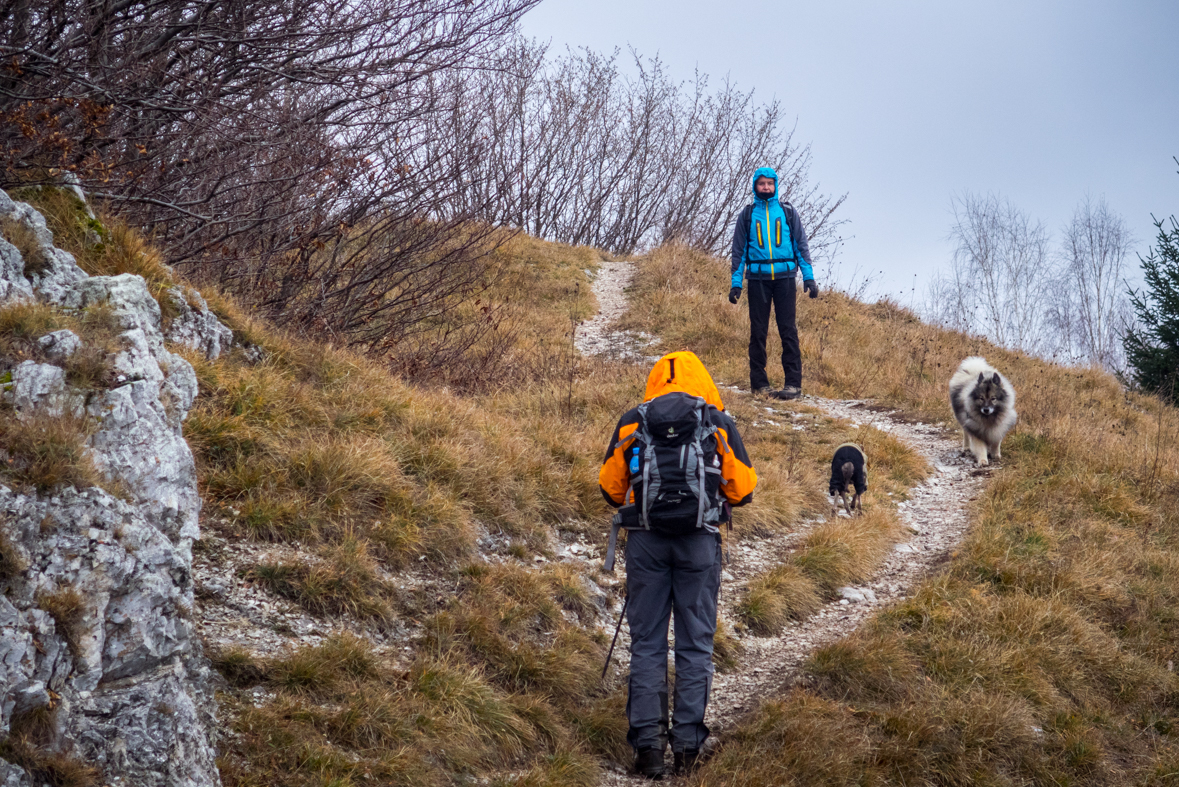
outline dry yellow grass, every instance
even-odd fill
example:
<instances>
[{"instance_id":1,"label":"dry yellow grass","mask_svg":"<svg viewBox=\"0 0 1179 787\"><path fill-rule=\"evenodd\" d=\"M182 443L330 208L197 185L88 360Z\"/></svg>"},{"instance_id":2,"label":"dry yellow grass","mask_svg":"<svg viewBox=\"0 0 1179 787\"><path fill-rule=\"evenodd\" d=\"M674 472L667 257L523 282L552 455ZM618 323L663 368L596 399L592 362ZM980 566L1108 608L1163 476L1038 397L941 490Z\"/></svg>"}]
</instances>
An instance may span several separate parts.
<instances>
[{"instance_id":1,"label":"dry yellow grass","mask_svg":"<svg viewBox=\"0 0 1179 787\"><path fill-rule=\"evenodd\" d=\"M56 632L65 640L72 655L77 658L79 650L80 627L86 613L86 600L76 588L67 586L59 589L52 593L45 593L37 596L37 605L54 619Z\"/></svg>"},{"instance_id":2,"label":"dry yellow grass","mask_svg":"<svg viewBox=\"0 0 1179 787\"><path fill-rule=\"evenodd\" d=\"M190 354L203 391L184 428L197 460L209 520L228 535L297 543L319 553L316 561L255 566L251 578L323 617L345 614L382 623L401 617L416 620L426 631L408 675L371 651L372 675L341 677L335 667L339 653L301 652L272 664L236 650L215 655L219 667L238 687L267 683L277 695L262 708L231 700L238 738L220 761L225 784L278 787L332 783L447 784L474 777L541 785L583 785L597 782L597 756L626 757L625 724L618 692L598 684L605 643L587 627L596 612L579 575L558 564L535 570L532 556L551 553L554 527L583 532L604 541L608 518L597 487L598 462L617 416L641 397L644 371L574 357L568 328L595 308L585 272L597 259L587 251L518 238L502 250L508 271L490 296L518 309L501 383L464 394L448 385L413 386L395 377L377 360L284 335L247 316L222 294L204 292L212 307L243 340L262 349L264 361L251 363L239 350L212 363ZM378 577L412 563L458 589L449 600L396 594ZM469 561L479 531L496 536L506 562L495 567Z\"/></svg>"},{"instance_id":3,"label":"dry yellow grass","mask_svg":"<svg viewBox=\"0 0 1179 787\"><path fill-rule=\"evenodd\" d=\"M605 515L595 477L606 438L619 414L640 399L646 370L572 357L566 325L593 307L583 269L596 264L592 253L521 239L504 253L514 270L494 295L521 308L503 384L476 395L405 385L372 360L283 335L248 317L217 292L204 293L238 337L264 349L266 360L252 365L239 353L197 366L203 394L188 424L211 519L230 534L307 543L349 580L326 603L379 602L422 623L427 633L409 669L394 668L384 655L344 638L272 663L229 652L218 661L238 685L266 684L276 699L259 707L239 697L227 699L236 736L221 760L226 785L441 784L484 778L491 783L583 785L596 779L595 756L626 758L620 694L595 685L605 643L577 622L587 605L576 579L558 570L527 570L520 560L547 551L553 526L604 537ZM799 301L805 391L874 400L946 423L945 381L964 355L984 354L1019 390L1021 420L977 509L969 538L939 575L852 638L814 654L807 687L767 702L693 781L699 784L1167 784L1174 780L1179 722L1172 665L1179 647L1179 462L1177 413L1093 370L1064 369L927 326L892 304L862 305L828 292L817 301ZM764 577L765 620L802 614L835 585L864 575L892 536L887 491L897 497L927 469L883 434L850 431L796 405L806 434L763 426L758 403L729 401L763 479L754 506L738 513L737 535L788 531L801 516L822 514L829 451L848 438L866 444L875 471L862 529L836 522L812 532L795 560ZM727 305L724 263L667 248L646 260L636 284L629 326L662 336L664 347L694 349L721 382L745 382L746 309ZM353 596L375 563L391 570L413 559L454 582L454 598L402 608L379 591ZM466 557L479 528L506 536L502 565L471 564Z\"/></svg>"},{"instance_id":4,"label":"dry yellow grass","mask_svg":"<svg viewBox=\"0 0 1179 787\"><path fill-rule=\"evenodd\" d=\"M8 733L0 743L0 758L23 768L30 775L33 784L55 787L96 787L105 783L99 769L66 753L56 750L57 729L56 710L42 706L28 711L13 714L10 721Z\"/></svg>"},{"instance_id":5,"label":"dry yellow grass","mask_svg":"<svg viewBox=\"0 0 1179 787\"><path fill-rule=\"evenodd\" d=\"M93 305L78 313L66 313L45 304L19 301L0 305L0 384L12 382L12 368L24 361L46 362L46 351L36 340L55 330L69 329L83 340L83 345L62 363L68 384L79 389L109 388L114 381L113 360L120 348L119 334L123 331L111 308L104 304Z\"/></svg>"},{"instance_id":6,"label":"dry yellow grass","mask_svg":"<svg viewBox=\"0 0 1179 787\"><path fill-rule=\"evenodd\" d=\"M577 785L597 783L597 756L626 756L618 693L610 694L596 685L603 644L563 617L560 609L578 610L579 601L561 593L570 579L557 567L542 573L511 565L494 566L479 563L465 567L457 595L426 620L428 635L408 669L396 667L364 640L345 634L278 659L260 661L239 650L213 654L214 662L236 687L249 688L262 683L275 693L272 700L257 708L246 699L228 703L239 735L219 762L224 780L231 785L305 785L364 779L398 785L448 785L479 773L493 779L499 774L526 773L530 784Z\"/></svg>"},{"instance_id":7,"label":"dry yellow grass","mask_svg":"<svg viewBox=\"0 0 1179 787\"><path fill-rule=\"evenodd\" d=\"M892 436L868 426L849 429L802 403L774 403L794 413L790 424L771 426L762 401L729 395L729 408L746 440L760 480L752 505L734 514L738 536L788 532L804 516L824 516L829 512L826 495L830 459L837 445L849 441L863 446L870 460L870 492L865 501L866 516L851 522L836 520L819 526L807 537L789 561L750 581L736 610L743 623L759 634L777 633L788 620L805 617L817 608L820 599L841 585L868 578L900 534L894 502L903 500L907 489L928 475L926 462ZM723 262L673 245L657 250L641 263L624 326L660 335L666 347L691 349L703 359L717 381L748 387L748 307L742 302L737 308L727 303L727 273ZM780 374L776 359L781 353L775 331L771 331L769 372ZM816 389L804 378L804 391ZM799 311L809 308L804 298Z\"/></svg>"},{"instance_id":8,"label":"dry yellow grass","mask_svg":"<svg viewBox=\"0 0 1179 787\"><path fill-rule=\"evenodd\" d=\"M123 490L116 484L110 482L96 469L85 445L90 425L83 420L68 415L52 416L40 413L18 418L10 406L0 406L0 481L16 489L30 489L47 494L59 486L89 487L100 486L119 497Z\"/></svg>"},{"instance_id":9,"label":"dry yellow grass","mask_svg":"<svg viewBox=\"0 0 1179 787\"><path fill-rule=\"evenodd\" d=\"M122 495L125 491L97 471L84 444L94 425L72 414L50 415L44 411L18 416L10 402L0 402L0 480L17 488L31 488L43 494L63 485L79 487L99 486L116 495ZM10 389L13 379L13 370L24 361L45 362L46 352L37 339L55 330L69 329L82 338L84 344L63 363L67 381L72 387L82 390L107 387L113 383L113 359L118 350L120 327L110 308L103 305L88 308L80 313L64 313L49 306L33 302L12 302L0 306L0 390Z\"/></svg>"},{"instance_id":10,"label":"dry yellow grass","mask_svg":"<svg viewBox=\"0 0 1179 787\"><path fill-rule=\"evenodd\" d=\"M416 388L393 375L381 360L307 341L263 324L215 289L204 293L215 313L231 326L238 341L263 353L258 363L238 349L211 363L190 352L202 392L186 424L207 506L205 523L231 536L300 543L315 559L253 566L250 578L325 618L344 615L385 624L397 617L411 618L428 632L408 672L392 657L346 635L271 663L240 650L217 654L215 660L236 687L266 683L276 698L262 707L228 696L226 708L238 733L221 761L226 784L306 785L378 783L443 785L474 778L542 785L586 785L597 780L597 755L624 757L619 695L598 684L604 645L586 626L597 611L579 575L562 566L533 570L533 555L550 553L557 525L604 538L607 517L596 484L598 458L618 414L639 399L642 371L578 359L572 351L570 327L596 309L586 272L599 258L594 252L516 238L499 251L503 275L481 304L502 305L512 313L504 335L485 337L488 343L509 340L498 378L469 387L470 369ZM21 195L45 212L56 239L91 274L133 273L144 276L168 318L167 288L182 283L135 232L87 219L70 194L51 190ZM97 484L82 447L85 433L67 418L47 423L0 418L0 444L6 447L3 481L48 491L61 483ZM71 327L101 349L101 314L68 315L35 304L0 309L0 355L7 364L41 357L36 339L50 330ZM459 591L446 600L399 596L382 577L410 563ZM468 559L479 533L497 536L508 564L490 571ZM12 736L7 751L54 784L54 760ZM67 629L79 607L63 594L44 599ZM19 554L0 542L0 572L21 571Z\"/></svg>"},{"instance_id":11,"label":"dry yellow grass","mask_svg":"<svg viewBox=\"0 0 1179 787\"><path fill-rule=\"evenodd\" d=\"M468 737L439 771L413 746L395 760L366 759L374 778L400 769L426 785L450 772L489 774L507 766L525 784L573 785L592 782L597 771L589 752L622 761L628 757L620 692L597 685L606 643L584 626L594 615L580 579L564 567L524 568L534 553L547 553L554 526L604 542L608 513L597 488L597 472L606 441L618 416L642 398L647 369L577 357L572 353L570 327L595 309L584 269L597 264L593 253L519 237L502 251L507 271L489 298L517 309L503 384L461 394L452 388L411 386L391 376L378 362L284 336L246 318L224 297L206 293L215 310L267 354L263 363L249 363L238 353L211 364L194 357L203 393L185 428L197 458L206 497L226 533L313 545L323 558L314 566L273 565L254 568L254 577L318 614L406 615L422 622L427 633L418 653L432 662L473 670L499 703L524 703L545 732L526 739L492 737L493 758ZM848 438L869 443L880 455L867 533L833 535L830 543L854 543L850 552L812 557L813 592L825 592L831 576L857 576L878 554L878 535L891 533L886 492L898 494L927 472L923 463L882 432L846 428L804 407L796 408L806 433L752 424L763 411L758 403L732 396L729 407L740 425L762 478L753 506L738 513L737 535L788 531L802 515L826 512L826 467L834 447ZM278 701L260 710L242 711L237 727L258 735L293 735L289 744L333 778L354 778L358 771L311 745L312 732L295 730L295 719L326 702L286 678ZM396 598L372 578L371 559L390 569L413 564L456 577L456 597L440 605ZM227 784L253 784L252 768L280 785L308 783L305 768L273 759L252 741L226 754ZM502 536L504 564L493 566L465 562L479 528ZM260 669L241 653L220 656L221 669L238 680L257 678ZM354 711L358 724L371 724L370 714L404 713L407 694L377 705L361 704ZM739 642L721 632L717 660L727 669L740 656ZM365 560L341 559L342 543L362 544ZM351 739L327 735L337 746L366 758Z\"/></svg>"},{"instance_id":12,"label":"dry yellow grass","mask_svg":"<svg viewBox=\"0 0 1179 787\"><path fill-rule=\"evenodd\" d=\"M22 223L8 218L0 219L0 236L14 246L20 253L24 263L23 272L26 276L38 275L47 269L48 261L42 253L34 233Z\"/></svg>"}]
</instances>

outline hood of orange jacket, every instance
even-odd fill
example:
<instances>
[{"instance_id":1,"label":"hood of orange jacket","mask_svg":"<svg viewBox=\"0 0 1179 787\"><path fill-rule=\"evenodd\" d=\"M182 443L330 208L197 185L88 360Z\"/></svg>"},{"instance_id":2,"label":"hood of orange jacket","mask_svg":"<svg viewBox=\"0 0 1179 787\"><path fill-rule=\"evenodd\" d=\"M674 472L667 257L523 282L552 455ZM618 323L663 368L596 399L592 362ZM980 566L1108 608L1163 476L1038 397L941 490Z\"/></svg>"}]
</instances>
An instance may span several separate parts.
<instances>
[{"instance_id":1,"label":"hood of orange jacket","mask_svg":"<svg viewBox=\"0 0 1179 787\"><path fill-rule=\"evenodd\" d=\"M644 401L650 401L659 396L673 392L682 392L690 395L704 398L706 402L723 411L724 407L718 390L708 371L698 357L690 351L677 351L666 355L657 362L648 376Z\"/></svg>"}]
</instances>

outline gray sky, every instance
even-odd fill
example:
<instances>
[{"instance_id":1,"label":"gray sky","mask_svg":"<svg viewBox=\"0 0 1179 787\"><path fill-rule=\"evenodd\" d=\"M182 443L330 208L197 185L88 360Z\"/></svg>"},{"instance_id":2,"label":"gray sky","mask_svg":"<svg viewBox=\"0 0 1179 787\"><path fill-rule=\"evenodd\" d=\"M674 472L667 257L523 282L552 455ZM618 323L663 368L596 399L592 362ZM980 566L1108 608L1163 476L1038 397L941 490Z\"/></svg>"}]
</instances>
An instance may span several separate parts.
<instances>
[{"instance_id":1,"label":"gray sky","mask_svg":"<svg viewBox=\"0 0 1179 787\"><path fill-rule=\"evenodd\" d=\"M950 257L951 196L964 191L998 192L1047 225L1056 238L1084 194L1104 198L1136 234L1140 252L1155 241L1150 216L1179 214L1179 106L1179 1L1096 2L1089 0L984 3L845 0L797 2L750 0L734 5L696 0L547 0L524 18L523 34L552 42L554 50L585 46L601 51L632 47L645 56L659 54L675 76L688 79L697 67L716 83L727 74L742 88L755 88L762 102L777 97L798 123L796 140L812 144L812 176L828 192L850 194L840 214L851 221L842 255L842 277L856 269L885 272L875 291L897 294L907 304L916 273L919 299L925 283Z\"/></svg>"}]
</instances>

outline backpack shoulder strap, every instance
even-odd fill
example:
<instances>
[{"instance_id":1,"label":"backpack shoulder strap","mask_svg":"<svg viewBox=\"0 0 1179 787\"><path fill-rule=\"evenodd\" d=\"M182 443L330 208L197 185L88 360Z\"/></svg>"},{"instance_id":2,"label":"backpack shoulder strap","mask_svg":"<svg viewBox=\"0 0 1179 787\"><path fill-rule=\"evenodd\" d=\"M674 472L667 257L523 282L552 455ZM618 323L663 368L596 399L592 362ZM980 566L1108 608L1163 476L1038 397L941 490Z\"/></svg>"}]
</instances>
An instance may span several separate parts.
<instances>
[{"instance_id":1,"label":"backpack shoulder strap","mask_svg":"<svg viewBox=\"0 0 1179 787\"><path fill-rule=\"evenodd\" d=\"M798 249L797 233L795 229L797 222L796 210L792 204L783 198L779 200L785 216L790 233L791 243L793 256L796 262L801 258Z\"/></svg>"}]
</instances>

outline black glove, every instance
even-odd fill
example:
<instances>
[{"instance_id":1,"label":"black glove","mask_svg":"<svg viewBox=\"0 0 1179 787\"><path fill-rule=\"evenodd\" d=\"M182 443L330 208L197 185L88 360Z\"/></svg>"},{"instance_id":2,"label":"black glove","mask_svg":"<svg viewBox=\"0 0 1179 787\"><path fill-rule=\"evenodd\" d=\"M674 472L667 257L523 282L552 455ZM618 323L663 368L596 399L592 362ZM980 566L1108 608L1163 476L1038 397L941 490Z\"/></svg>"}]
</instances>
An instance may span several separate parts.
<instances>
[{"instance_id":1,"label":"black glove","mask_svg":"<svg viewBox=\"0 0 1179 787\"><path fill-rule=\"evenodd\" d=\"M730 304L736 304L740 297L742 291L742 287L732 287L729 293L728 297Z\"/></svg>"},{"instance_id":2,"label":"black glove","mask_svg":"<svg viewBox=\"0 0 1179 787\"><path fill-rule=\"evenodd\" d=\"M813 279L808 279L803 281L803 290L809 293L809 297L813 299L818 296L818 289L817 285Z\"/></svg>"}]
</instances>

